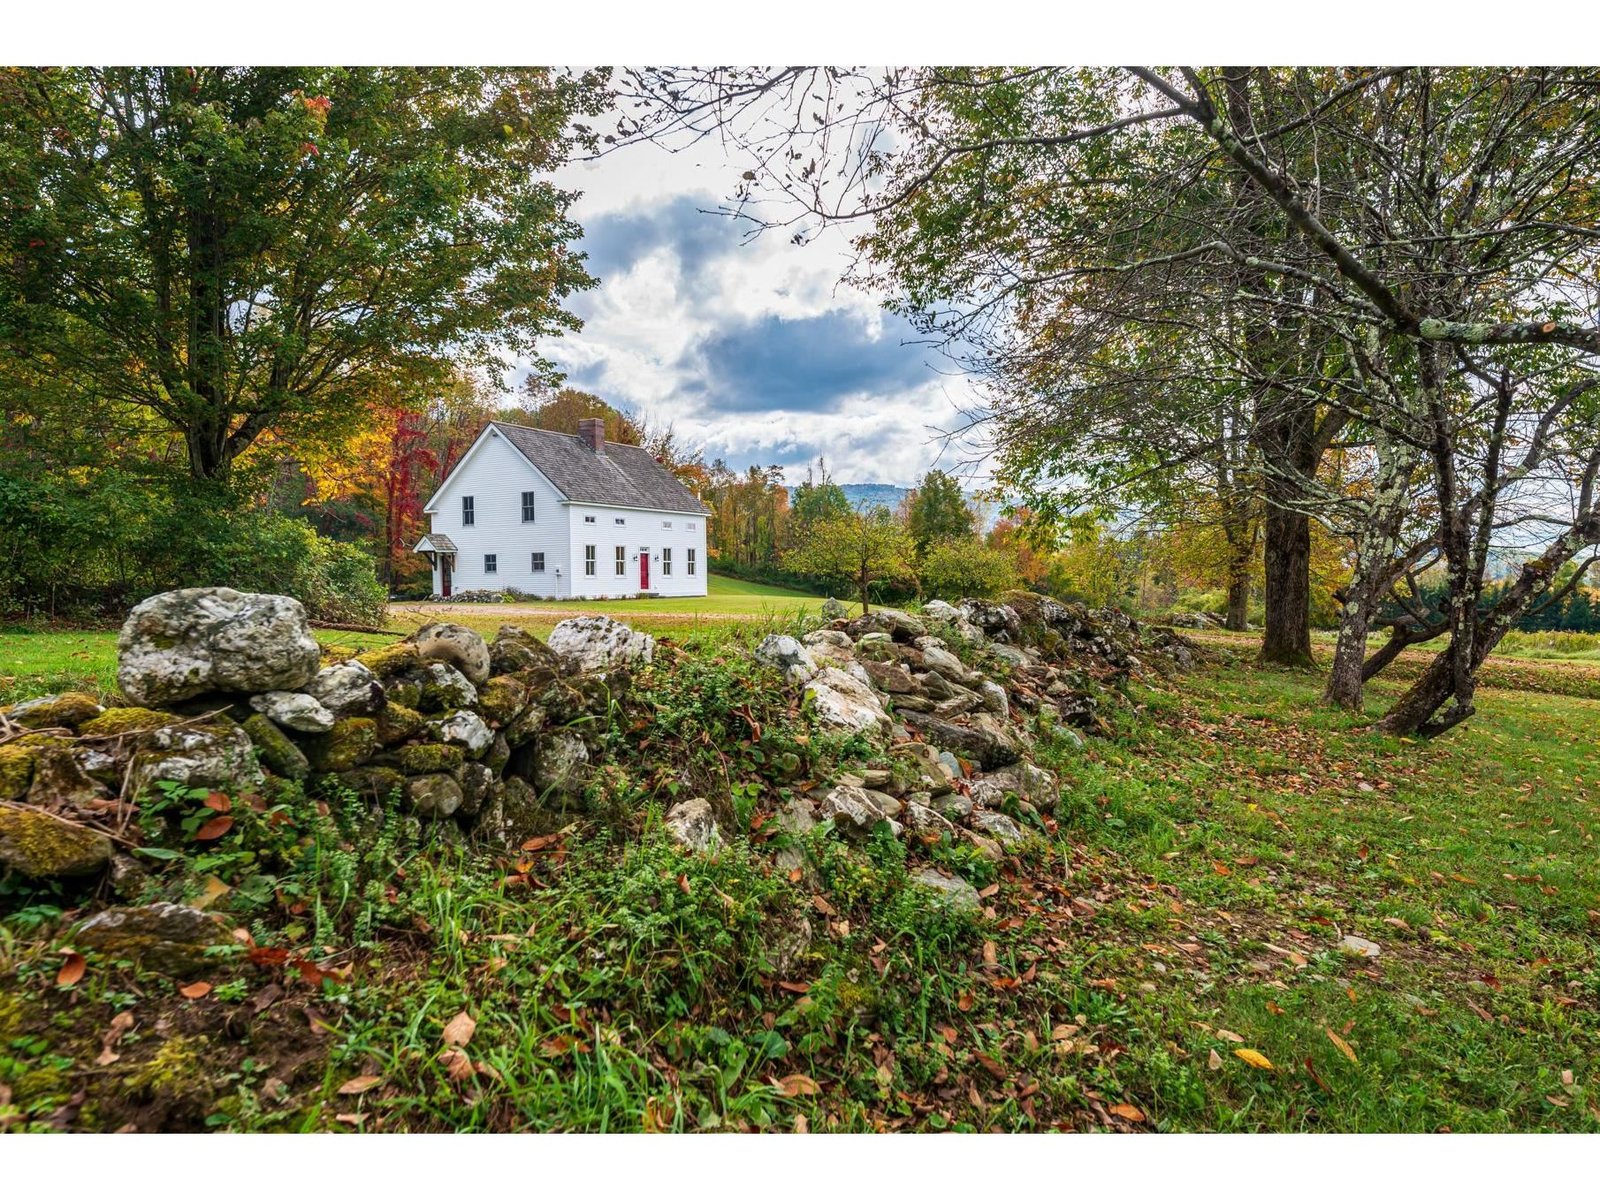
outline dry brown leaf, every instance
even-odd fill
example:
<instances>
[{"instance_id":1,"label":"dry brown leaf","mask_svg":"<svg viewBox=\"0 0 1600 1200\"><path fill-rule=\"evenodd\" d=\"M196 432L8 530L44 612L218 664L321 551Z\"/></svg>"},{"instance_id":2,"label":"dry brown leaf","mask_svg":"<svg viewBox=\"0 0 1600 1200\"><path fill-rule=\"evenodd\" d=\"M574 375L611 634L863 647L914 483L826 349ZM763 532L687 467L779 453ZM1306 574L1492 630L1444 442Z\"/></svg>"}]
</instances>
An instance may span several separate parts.
<instances>
[{"instance_id":1,"label":"dry brown leaf","mask_svg":"<svg viewBox=\"0 0 1600 1200\"><path fill-rule=\"evenodd\" d=\"M82 978L86 970L86 961L82 955L72 950L63 951L64 960L55 980L58 986L71 988L76 985Z\"/></svg>"},{"instance_id":2,"label":"dry brown leaf","mask_svg":"<svg viewBox=\"0 0 1600 1200\"><path fill-rule=\"evenodd\" d=\"M130 1011L125 1010L116 1014L102 1037L102 1051L95 1061L98 1066L108 1066L119 1060L121 1056L115 1050L124 1034L134 1025L134 1017Z\"/></svg>"},{"instance_id":3,"label":"dry brown leaf","mask_svg":"<svg viewBox=\"0 0 1600 1200\"><path fill-rule=\"evenodd\" d=\"M186 998L193 1000L203 998L213 990L213 985L205 981L199 981L179 987L178 992Z\"/></svg>"},{"instance_id":4,"label":"dry brown leaf","mask_svg":"<svg viewBox=\"0 0 1600 1200\"><path fill-rule=\"evenodd\" d=\"M453 1016L443 1029L442 1039L447 1046L462 1047L469 1043L474 1034L477 1022L467 1013L463 1011Z\"/></svg>"},{"instance_id":5,"label":"dry brown leaf","mask_svg":"<svg viewBox=\"0 0 1600 1200\"><path fill-rule=\"evenodd\" d=\"M1350 1044L1330 1029L1325 1027L1325 1032L1327 1036L1333 1043L1349 1060L1353 1064L1358 1064L1358 1058Z\"/></svg>"},{"instance_id":6,"label":"dry brown leaf","mask_svg":"<svg viewBox=\"0 0 1600 1200\"><path fill-rule=\"evenodd\" d=\"M1123 1103L1111 1106L1108 1110L1111 1114L1133 1123L1142 1123L1145 1119L1145 1114L1138 1108L1130 1104Z\"/></svg>"},{"instance_id":7,"label":"dry brown leaf","mask_svg":"<svg viewBox=\"0 0 1600 1200\"><path fill-rule=\"evenodd\" d=\"M234 824L234 820L231 816L220 815L202 824L196 831L194 835L195 840L203 842L218 840L230 831Z\"/></svg>"},{"instance_id":8,"label":"dry brown leaf","mask_svg":"<svg viewBox=\"0 0 1600 1200\"><path fill-rule=\"evenodd\" d=\"M1223 1064L1223 1060L1214 1048L1209 1051L1208 1068L1213 1071L1220 1069Z\"/></svg>"},{"instance_id":9,"label":"dry brown leaf","mask_svg":"<svg viewBox=\"0 0 1600 1200\"><path fill-rule=\"evenodd\" d=\"M821 1090L820 1085L813 1079L806 1075L796 1073L775 1081L775 1085L788 1097L809 1096L819 1094Z\"/></svg>"},{"instance_id":10,"label":"dry brown leaf","mask_svg":"<svg viewBox=\"0 0 1600 1200\"><path fill-rule=\"evenodd\" d=\"M376 1075L361 1075L348 1080L337 1089L338 1095L356 1095L361 1094L382 1083L384 1077Z\"/></svg>"},{"instance_id":11,"label":"dry brown leaf","mask_svg":"<svg viewBox=\"0 0 1600 1200\"><path fill-rule=\"evenodd\" d=\"M1233 1031L1220 1027L1217 1031L1218 1036L1230 1042L1238 1044L1242 1044L1245 1039L1240 1035Z\"/></svg>"},{"instance_id":12,"label":"dry brown leaf","mask_svg":"<svg viewBox=\"0 0 1600 1200\"><path fill-rule=\"evenodd\" d=\"M462 1049L448 1048L439 1055L439 1062L444 1066L448 1079L452 1082L459 1083L472 1077L475 1069L469 1057Z\"/></svg>"}]
</instances>

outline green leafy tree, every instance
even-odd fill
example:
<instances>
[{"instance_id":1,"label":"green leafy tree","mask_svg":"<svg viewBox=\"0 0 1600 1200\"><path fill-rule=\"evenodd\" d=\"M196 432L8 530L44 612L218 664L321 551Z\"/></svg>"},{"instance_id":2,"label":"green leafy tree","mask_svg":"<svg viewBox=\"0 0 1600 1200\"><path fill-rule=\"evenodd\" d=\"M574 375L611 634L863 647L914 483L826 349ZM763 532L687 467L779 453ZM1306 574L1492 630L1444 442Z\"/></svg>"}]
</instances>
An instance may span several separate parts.
<instances>
[{"instance_id":1,"label":"green leafy tree","mask_svg":"<svg viewBox=\"0 0 1600 1200\"><path fill-rule=\"evenodd\" d=\"M821 522L811 529L806 541L785 555L785 564L790 570L828 580L848 581L857 592L865 614L870 608L870 589L876 581L906 578L911 573L914 547L905 526L886 510L880 508L864 513L853 513Z\"/></svg>"},{"instance_id":2,"label":"green leafy tree","mask_svg":"<svg viewBox=\"0 0 1600 1200\"><path fill-rule=\"evenodd\" d=\"M1017 564L1012 556L1003 551L983 544L973 538L939 542L927 548L920 565L919 578L924 596L952 600L965 597L990 597L1015 586L1018 580Z\"/></svg>"},{"instance_id":3,"label":"green leafy tree","mask_svg":"<svg viewBox=\"0 0 1600 1200\"><path fill-rule=\"evenodd\" d=\"M0 73L0 247L12 268L0 273L0 340L10 353L142 414L181 439L191 476L220 480L260 438L336 434L346 413L386 389L417 394L461 363L501 369L507 356L523 356L553 374L535 352L539 336L579 325L561 302L592 282L572 245L581 231L566 215L572 195L549 184L547 174L590 137L573 118L600 110L602 75L531 68L269 68L16 68Z\"/></svg>"},{"instance_id":4,"label":"green leafy tree","mask_svg":"<svg viewBox=\"0 0 1600 1200\"><path fill-rule=\"evenodd\" d=\"M910 493L907 499L907 520L917 557L920 562L935 543L971 539L976 537L976 518L956 479L941 470L932 470L926 474L919 486Z\"/></svg>"},{"instance_id":5,"label":"green leafy tree","mask_svg":"<svg viewBox=\"0 0 1600 1200\"><path fill-rule=\"evenodd\" d=\"M811 478L809 468L807 480L794 489L790 498L790 521L789 530L792 541L797 544L805 540L816 525L827 521L845 517L852 513L853 507L847 495L832 479L823 460L818 458L819 481Z\"/></svg>"}]
</instances>

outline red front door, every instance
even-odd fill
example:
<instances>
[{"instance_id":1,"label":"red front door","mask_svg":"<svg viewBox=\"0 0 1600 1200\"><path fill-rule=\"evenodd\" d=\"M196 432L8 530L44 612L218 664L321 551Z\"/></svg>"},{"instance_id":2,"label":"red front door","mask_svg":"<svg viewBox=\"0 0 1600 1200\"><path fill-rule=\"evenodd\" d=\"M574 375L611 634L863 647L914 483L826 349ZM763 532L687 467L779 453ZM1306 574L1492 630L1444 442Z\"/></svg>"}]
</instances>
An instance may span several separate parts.
<instances>
[{"instance_id":1,"label":"red front door","mask_svg":"<svg viewBox=\"0 0 1600 1200\"><path fill-rule=\"evenodd\" d=\"M641 550L639 555L640 567L640 587L643 592L649 590L650 584L649 554L648 550Z\"/></svg>"}]
</instances>

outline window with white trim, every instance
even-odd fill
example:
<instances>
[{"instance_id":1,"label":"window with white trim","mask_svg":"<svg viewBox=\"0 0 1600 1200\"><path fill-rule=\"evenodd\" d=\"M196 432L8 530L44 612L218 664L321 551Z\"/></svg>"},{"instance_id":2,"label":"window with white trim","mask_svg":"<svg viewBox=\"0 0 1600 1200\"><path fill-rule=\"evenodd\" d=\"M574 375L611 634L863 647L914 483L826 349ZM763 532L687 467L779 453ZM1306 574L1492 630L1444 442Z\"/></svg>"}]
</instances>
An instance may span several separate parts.
<instances>
[{"instance_id":1,"label":"window with white trim","mask_svg":"<svg viewBox=\"0 0 1600 1200\"><path fill-rule=\"evenodd\" d=\"M484 571L486 574L497 573L497 554L486 554L484 557Z\"/></svg>"},{"instance_id":2,"label":"window with white trim","mask_svg":"<svg viewBox=\"0 0 1600 1200\"><path fill-rule=\"evenodd\" d=\"M596 576L596 547L591 544L585 546L585 576Z\"/></svg>"},{"instance_id":3,"label":"window with white trim","mask_svg":"<svg viewBox=\"0 0 1600 1200\"><path fill-rule=\"evenodd\" d=\"M672 575L672 547L663 547L661 551L661 565L663 577Z\"/></svg>"},{"instance_id":4,"label":"window with white trim","mask_svg":"<svg viewBox=\"0 0 1600 1200\"><path fill-rule=\"evenodd\" d=\"M614 520L614 525L619 526L623 526L627 523L624 517L616 517Z\"/></svg>"},{"instance_id":5,"label":"window with white trim","mask_svg":"<svg viewBox=\"0 0 1600 1200\"><path fill-rule=\"evenodd\" d=\"M462 525L470 526L475 524L475 501L473 496L462 496Z\"/></svg>"},{"instance_id":6,"label":"window with white trim","mask_svg":"<svg viewBox=\"0 0 1600 1200\"><path fill-rule=\"evenodd\" d=\"M617 545L614 549L614 554L615 574L620 577L626 575L626 547Z\"/></svg>"},{"instance_id":7,"label":"window with white trim","mask_svg":"<svg viewBox=\"0 0 1600 1200\"><path fill-rule=\"evenodd\" d=\"M673 527L673 523L669 520L663 520L662 523L662 529L670 529Z\"/></svg>"},{"instance_id":8,"label":"window with white trim","mask_svg":"<svg viewBox=\"0 0 1600 1200\"><path fill-rule=\"evenodd\" d=\"M691 547L686 549L686 573L691 576L696 575L696 548Z\"/></svg>"},{"instance_id":9,"label":"window with white trim","mask_svg":"<svg viewBox=\"0 0 1600 1200\"><path fill-rule=\"evenodd\" d=\"M535 522L536 493L532 491L522 491L521 496L522 522L527 523Z\"/></svg>"},{"instance_id":10,"label":"window with white trim","mask_svg":"<svg viewBox=\"0 0 1600 1200\"><path fill-rule=\"evenodd\" d=\"M535 573L541 573L545 571L545 552L532 552L531 557L531 571Z\"/></svg>"},{"instance_id":11,"label":"window with white trim","mask_svg":"<svg viewBox=\"0 0 1600 1200\"><path fill-rule=\"evenodd\" d=\"M596 524L596 517L593 515L585 515L583 519L586 524Z\"/></svg>"}]
</instances>

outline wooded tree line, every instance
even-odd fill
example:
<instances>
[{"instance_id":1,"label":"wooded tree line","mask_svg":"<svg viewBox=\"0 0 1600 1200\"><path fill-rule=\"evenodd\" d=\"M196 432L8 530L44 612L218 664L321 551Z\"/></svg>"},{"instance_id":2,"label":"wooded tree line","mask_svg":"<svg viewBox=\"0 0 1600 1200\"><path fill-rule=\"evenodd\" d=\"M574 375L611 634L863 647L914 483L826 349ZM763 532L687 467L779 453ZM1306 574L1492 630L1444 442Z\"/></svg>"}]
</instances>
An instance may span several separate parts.
<instances>
[{"instance_id":1,"label":"wooded tree line","mask_svg":"<svg viewBox=\"0 0 1600 1200\"><path fill-rule=\"evenodd\" d=\"M1241 619L1243 570L1259 539L1265 575L1264 661L1309 663L1312 524L1338 538L1347 576L1336 592L1341 626L1326 698L1353 707L1383 656L1367 652L1367 633L1431 569L1445 584L1428 611L1393 626L1402 640L1446 635L1445 646L1382 721L1392 732L1437 734L1472 715L1478 667L1506 631L1584 570L1600 540L1596 192L1600 72L1584 69L1233 68L993 69L686 68L628 72L629 113L619 138L677 141L713 132L750 152L748 167L730 191L729 211L805 235L821 224L858 222L856 274L985 382L990 399L965 432L992 455L997 477L1046 525L1129 508L1176 511L1213 528L1231 560L1229 623ZM1519 545L1525 553L1511 578L1491 591L1491 567Z\"/></svg>"}]
</instances>

